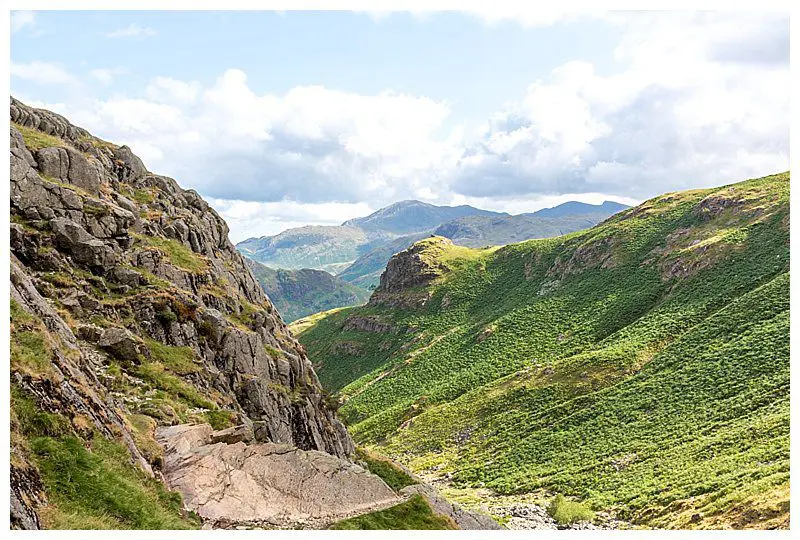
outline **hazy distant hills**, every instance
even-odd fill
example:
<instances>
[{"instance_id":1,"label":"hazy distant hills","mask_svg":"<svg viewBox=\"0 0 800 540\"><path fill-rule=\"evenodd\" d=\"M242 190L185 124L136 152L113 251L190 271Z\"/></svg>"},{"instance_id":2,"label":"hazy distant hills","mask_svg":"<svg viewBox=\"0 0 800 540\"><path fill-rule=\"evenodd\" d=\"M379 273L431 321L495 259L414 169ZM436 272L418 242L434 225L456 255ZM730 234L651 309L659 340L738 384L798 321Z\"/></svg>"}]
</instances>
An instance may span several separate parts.
<instances>
[{"instance_id":1,"label":"hazy distant hills","mask_svg":"<svg viewBox=\"0 0 800 540\"><path fill-rule=\"evenodd\" d=\"M285 322L291 322L299 318L321 311L326 311L337 307L350 306L365 303L369 296L369 291L346 282L322 270L308 269L294 270L272 269L250 259L244 258L253 274L279 312Z\"/></svg>"},{"instance_id":2,"label":"hazy distant hills","mask_svg":"<svg viewBox=\"0 0 800 540\"><path fill-rule=\"evenodd\" d=\"M246 256L273 268L299 269L306 268L324 270L340 276L344 280L366 287L377 285L377 278L390 257L424 236L435 233L452 239L455 243L468 246L511 243L528 239L555 236L592 226L627 206L607 201L600 205L571 202L530 214L512 215L484 210L465 205L453 207L433 205L410 200L396 203L381 209L368 216L349 220L338 226L308 226L290 229L273 236L246 239L236 246Z\"/></svg>"},{"instance_id":3,"label":"hazy distant hills","mask_svg":"<svg viewBox=\"0 0 800 540\"><path fill-rule=\"evenodd\" d=\"M457 219L443 224L435 229L434 234L449 238L456 244L471 247L480 247L490 245L503 245L535 238L543 238L557 236L594 226L611 214L598 211L584 214L570 214L559 217L538 217L532 214L527 214L512 216L473 216Z\"/></svg>"},{"instance_id":4,"label":"hazy distant hills","mask_svg":"<svg viewBox=\"0 0 800 540\"><path fill-rule=\"evenodd\" d=\"M277 235L250 238L236 245L245 256L271 268L324 270L337 276L340 280L368 290L377 286L382 271L391 257L422 238L434 234L451 239L455 244L470 247L507 244L531 239L558 236L593 226L628 206L608 201L595 205L572 201L531 213L517 215L488 211L468 206L439 206L411 200L396 203L363 217L349 220L338 226L307 226L285 230ZM311 313L296 296L291 296L291 308L280 309L282 293L273 288L264 287L285 318L288 313ZM292 279L321 284L319 276L297 274ZM331 302L327 288L323 293L326 302Z\"/></svg>"},{"instance_id":5,"label":"hazy distant hills","mask_svg":"<svg viewBox=\"0 0 800 540\"><path fill-rule=\"evenodd\" d=\"M601 204L595 205L574 201L570 201L551 208L547 208L531 213L524 214L522 215L533 216L543 218L555 218L573 215L586 215L599 213L609 216L630 207L613 201L605 201Z\"/></svg>"},{"instance_id":6,"label":"hazy distant hills","mask_svg":"<svg viewBox=\"0 0 800 540\"><path fill-rule=\"evenodd\" d=\"M358 227L366 231L379 231L397 234L403 234L430 230L445 222L455 219L470 216L508 216L508 214L478 209L467 205L453 207L447 206L438 206L413 200L408 200L396 203L381 209L366 217L352 219L344 222L342 226Z\"/></svg>"},{"instance_id":7,"label":"hazy distant hills","mask_svg":"<svg viewBox=\"0 0 800 540\"><path fill-rule=\"evenodd\" d=\"M273 236L265 236L258 238L250 238L237 244L237 248L246 256L274 268L298 269L307 268L321 269L335 273L344 269L353 261L373 248L391 240L395 236L390 234L370 233L358 227L342 226L306 226L287 230Z\"/></svg>"}]
</instances>

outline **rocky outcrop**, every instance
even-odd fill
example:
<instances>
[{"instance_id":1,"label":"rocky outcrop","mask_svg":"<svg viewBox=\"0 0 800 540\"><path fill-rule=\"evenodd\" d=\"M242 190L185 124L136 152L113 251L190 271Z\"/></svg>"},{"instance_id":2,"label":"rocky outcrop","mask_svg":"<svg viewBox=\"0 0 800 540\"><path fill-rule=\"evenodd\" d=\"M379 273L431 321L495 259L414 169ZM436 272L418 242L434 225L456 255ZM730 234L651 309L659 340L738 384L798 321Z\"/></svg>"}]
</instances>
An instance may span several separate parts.
<instances>
[{"instance_id":1,"label":"rocky outcrop","mask_svg":"<svg viewBox=\"0 0 800 540\"><path fill-rule=\"evenodd\" d=\"M369 305L384 305L413 308L423 306L430 297L430 292L424 287L449 270L437 257L453 245L452 241L443 237L433 236L415 243L405 250L393 256L389 261L385 270L381 275L380 284L375 290L369 300Z\"/></svg>"},{"instance_id":2,"label":"rocky outcrop","mask_svg":"<svg viewBox=\"0 0 800 540\"><path fill-rule=\"evenodd\" d=\"M195 191L181 189L173 179L150 173L129 148L102 141L53 112L31 108L11 98L10 196L11 204L12 298L24 311L44 323L47 337L60 343L53 350L53 369L43 374L14 367L11 381L44 410L54 411L72 421L84 415L101 435L126 442L133 461L152 475L152 466L138 449L124 415L131 414L149 415L161 424L205 421L209 418L246 425L258 441L322 452L347 460L353 451L353 444L345 428L326 405L319 382L302 346L294 339L229 239L227 224ZM31 515L17 511L19 527L34 524L35 507ZM115 401L115 387L123 383L128 394ZM24 499L36 501L34 487Z\"/></svg>"},{"instance_id":3,"label":"rocky outcrop","mask_svg":"<svg viewBox=\"0 0 800 540\"><path fill-rule=\"evenodd\" d=\"M214 526L252 526L278 528L302 526L312 528L324 527L339 520L399 503L401 499L379 478L352 462L318 451L305 451L289 445L269 443L248 444L245 429L239 427L240 437L232 437L233 430L226 433L216 432L208 425L179 425L158 429L157 439L164 447L164 474L168 485L182 493L187 508L197 513Z\"/></svg>"},{"instance_id":4,"label":"rocky outcrop","mask_svg":"<svg viewBox=\"0 0 800 540\"><path fill-rule=\"evenodd\" d=\"M398 330L392 325L382 322L375 317L361 316L351 316L344 320L342 329L346 331L349 330L356 330L373 333L393 333Z\"/></svg>"}]
</instances>

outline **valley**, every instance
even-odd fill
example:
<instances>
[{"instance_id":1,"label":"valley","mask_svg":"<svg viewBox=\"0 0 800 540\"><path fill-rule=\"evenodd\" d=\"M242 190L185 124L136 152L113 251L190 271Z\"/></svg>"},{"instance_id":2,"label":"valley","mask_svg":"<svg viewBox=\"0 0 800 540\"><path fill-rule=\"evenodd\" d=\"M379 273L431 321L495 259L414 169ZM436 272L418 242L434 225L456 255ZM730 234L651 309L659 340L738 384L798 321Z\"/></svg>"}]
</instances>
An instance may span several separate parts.
<instances>
[{"instance_id":1,"label":"valley","mask_svg":"<svg viewBox=\"0 0 800 540\"><path fill-rule=\"evenodd\" d=\"M237 244L237 248L251 263L251 269L286 321L291 322L300 317L328 309L362 304L378 284L382 272L391 257L417 241L431 235L444 236L463 246L476 247L511 243L529 239L556 236L590 227L628 206L608 201L598 205L570 202L528 214L512 215L482 210L468 206L453 207L432 205L415 201L402 201L381 209L366 217L349 220L338 226L308 226L286 230L272 237L250 238Z\"/></svg>"},{"instance_id":2,"label":"valley","mask_svg":"<svg viewBox=\"0 0 800 540\"><path fill-rule=\"evenodd\" d=\"M292 326L316 368L323 386L341 396L340 412L355 440L433 478L447 479L454 489L485 489L502 496L527 493L562 494L637 525L671 528L770 527L788 524L789 355L788 350L789 173L714 188L667 194L617 214L591 229L563 236L486 249L463 248L442 237L426 238L393 258L367 305L319 314Z\"/></svg>"}]
</instances>

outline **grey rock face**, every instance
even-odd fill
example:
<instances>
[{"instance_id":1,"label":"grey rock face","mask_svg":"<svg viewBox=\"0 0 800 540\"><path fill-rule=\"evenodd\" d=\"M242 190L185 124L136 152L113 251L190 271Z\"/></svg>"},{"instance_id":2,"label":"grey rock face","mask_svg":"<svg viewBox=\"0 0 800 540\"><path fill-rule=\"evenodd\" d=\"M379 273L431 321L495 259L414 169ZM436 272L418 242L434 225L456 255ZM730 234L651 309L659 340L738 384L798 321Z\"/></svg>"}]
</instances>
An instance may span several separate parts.
<instances>
[{"instance_id":1,"label":"grey rock face","mask_svg":"<svg viewBox=\"0 0 800 540\"><path fill-rule=\"evenodd\" d=\"M143 178L147 171L141 159L134 155L130 148L126 146L121 146L114 150L114 157L117 161L118 179L125 181L135 181Z\"/></svg>"},{"instance_id":2,"label":"grey rock face","mask_svg":"<svg viewBox=\"0 0 800 540\"><path fill-rule=\"evenodd\" d=\"M71 255L76 262L104 270L110 269L118 261L118 254L101 240L90 234L80 225L68 219L60 218L51 221L51 227L55 236L56 245Z\"/></svg>"},{"instance_id":3,"label":"grey rock face","mask_svg":"<svg viewBox=\"0 0 800 540\"><path fill-rule=\"evenodd\" d=\"M365 317L352 315L346 319L343 325L343 330L350 330L354 329L374 333L391 333L396 332L397 329L393 326L380 321L373 317Z\"/></svg>"},{"instance_id":4,"label":"grey rock face","mask_svg":"<svg viewBox=\"0 0 800 540\"><path fill-rule=\"evenodd\" d=\"M163 426L186 421L186 415L204 415L208 406L252 429L254 439L330 454L347 462L355 447L345 428L325 404L319 382L302 346L294 339L227 236L229 227L195 192L183 190L173 179L149 173L130 149L100 141L55 113L29 107L11 98L11 121L62 139L64 145L30 152L20 131L11 125L10 171L12 274L12 297L60 337L56 380L12 372L13 380L42 408L63 414L67 419L87 415L103 437L123 438L133 461L152 473L151 465L142 457L121 414L146 414ZM124 371L141 359L154 362L149 339L167 347L178 347L189 359L183 369L170 374L203 399L186 411L135 396L120 396L116 402L104 371L116 359ZM123 374L133 388L157 384L138 379L133 368ZM20 514L20 526L32 526L32 521ZM233 440L246 435L237 432L221 436ZM33 501L34 486L23 493Z\"/></svg>"},{"instance_id":5,"label":"grey rock face","mask_svg":"<svg viewBox=\"0 0 800 540\"><path fill-rule=\"evenodd\" d=\"M430 297L430 293L423 287L448 270L435 261L435 257L425 257L425 250L436 249L437 244L443 247L453 246L452 240L442 237L430 237L425 243L419 242L414 244L391 258L380 278L380 284L373 293L369 301L369 305L385 305L411 308L423 306Z\"/></svg>"},{"instance_id":6,"label":"grey rock face","mask_svg":"<svg viewBox=\"0 0 800 540\"><path fill-rule=\"evenodd\" d=\"M261 525L272 527L322 527L339 520L399 503L401 499L378 477L349 461L318 451L304 451L288 445L268 443L248 444L242 441L228 442L230 433L214 432L209 425L180 425L158 429L157 439L164 447L164 472L168 485L182 493L186 507L212 523Z\"/></svg>"},{"instance_id":7,"label":"grey rock face","mask_svg":"<svg viewBox=\"0 0 800 540\"><path fill-rule=\"evenodd\" d=\"M144 348L142 341L126 329L118 328L109 328L104 330L98 342L98 346L108 351L115 357L126 362L137 364Z\"/></svg>"}]
</instances>

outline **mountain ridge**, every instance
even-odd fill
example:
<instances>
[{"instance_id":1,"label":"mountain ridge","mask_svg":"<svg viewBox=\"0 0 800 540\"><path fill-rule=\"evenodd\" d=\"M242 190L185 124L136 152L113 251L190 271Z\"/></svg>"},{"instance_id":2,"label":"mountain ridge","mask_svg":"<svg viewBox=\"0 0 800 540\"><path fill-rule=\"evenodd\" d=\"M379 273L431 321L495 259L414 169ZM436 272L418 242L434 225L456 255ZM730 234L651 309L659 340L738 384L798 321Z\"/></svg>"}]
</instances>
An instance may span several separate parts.
<instances>
[{"instance_id":1,"label":"mountain ridge","mask_svg":"<svg viewBox=\"0 0 800 540\"><path fill-rule=\"evenodd\" d=\"M339 226L310 226L288 229L274 236L252 237L237 244L237 248L248 257L273 268L285 268L295 270L310 268L328 271L356 285L369 289L377 285L379 274L392 255L428 234L438 234L450 237L457 243L475 247L479 245L500 244L566 233L593 225L613 214L622 205L609 203L572 207L573 214L544 217L532 214L511 215L504 213L482 210L466 205L456 207L438 206L411 200L399 202L379 210L365 217L348 220ZM413 226L396 226L397 219L413 222ZM424 217L414 212L420 208L424 209ZM559 212L564 205L560 205L552 211Z\"/></svg>"}]
</instances>

